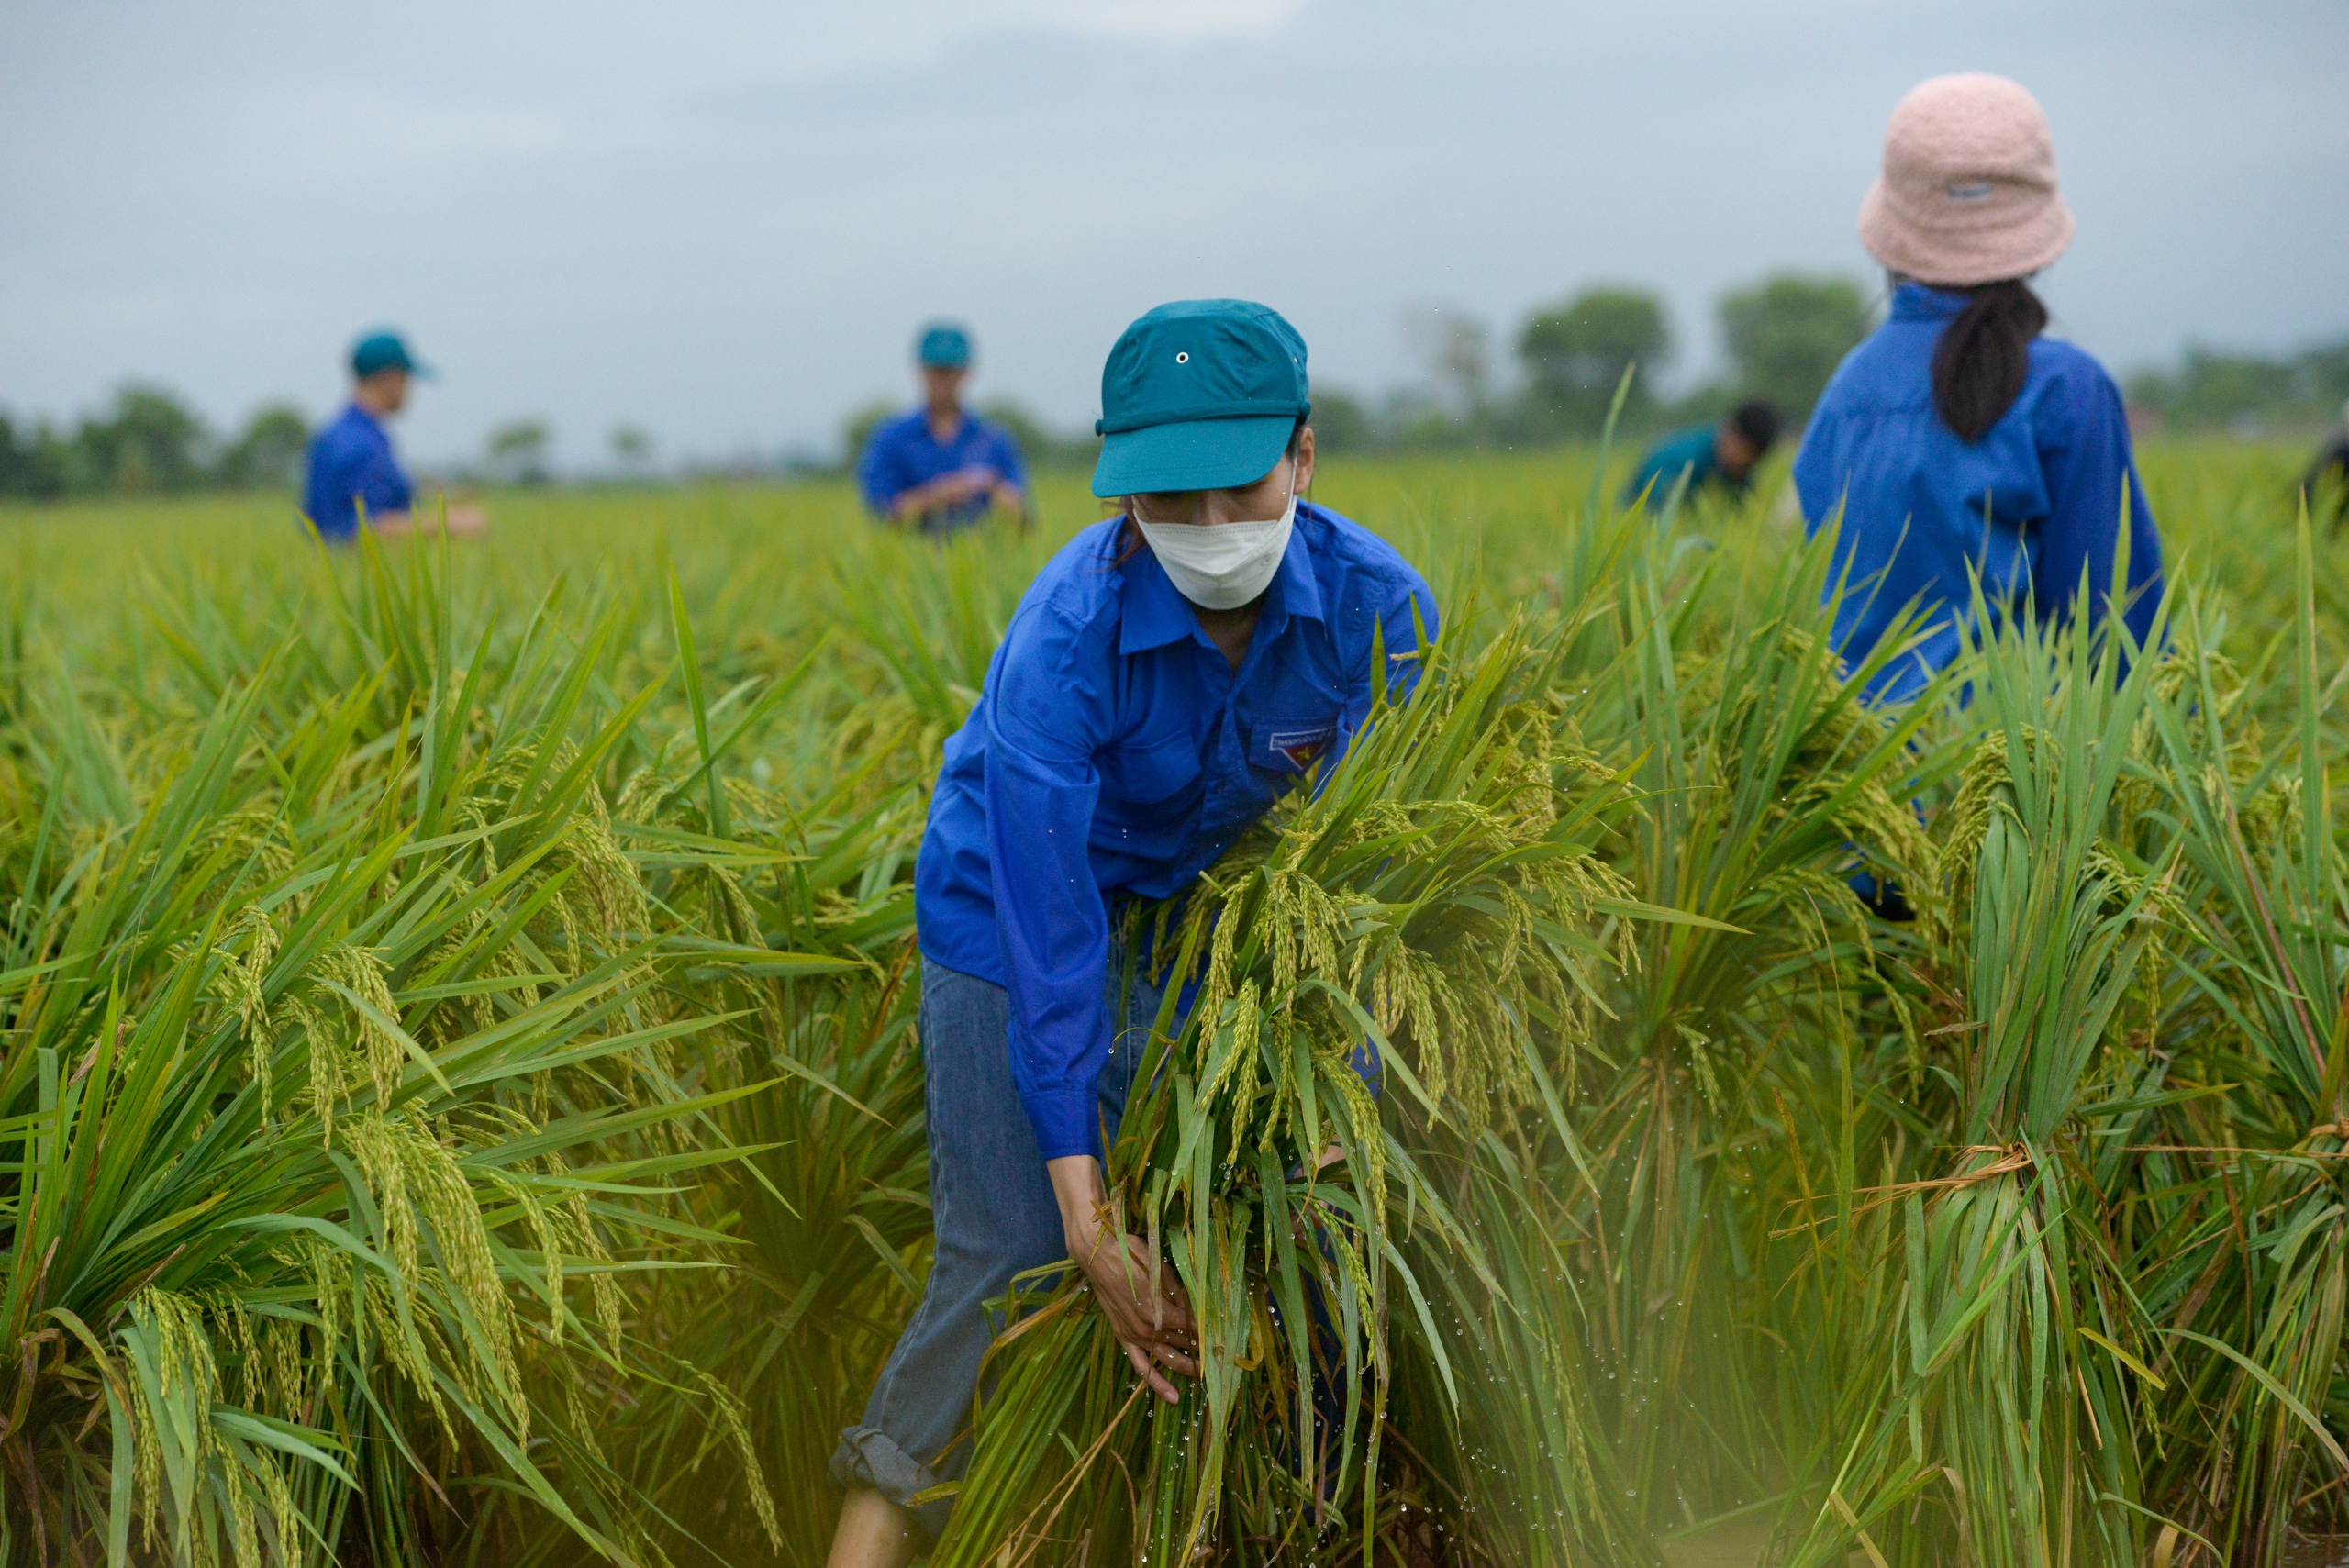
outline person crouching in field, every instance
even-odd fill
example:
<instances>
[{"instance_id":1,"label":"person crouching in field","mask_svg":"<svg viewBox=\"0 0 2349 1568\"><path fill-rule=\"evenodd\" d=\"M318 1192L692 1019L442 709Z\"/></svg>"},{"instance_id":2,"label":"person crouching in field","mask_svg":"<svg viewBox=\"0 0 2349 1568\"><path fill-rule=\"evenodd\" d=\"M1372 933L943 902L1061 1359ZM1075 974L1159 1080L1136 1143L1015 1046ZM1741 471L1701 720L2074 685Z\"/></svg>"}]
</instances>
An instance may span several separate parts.
<instances>
[{"instance_id":1,"label":"person crouching in field","mask_svg":"<svg viewBox=\"0 0 2349 1568\"><path fill-rule=\"evenodd\" d=\"M1753 472L1778 438L1781 421L1776 410L1765 401L1749 400L1716 423L1677 431L1652 447L1631 476L1623 492L1625 505L1661 510L1683 481L1687 498L1709 490L1729 497L1742 497L1749 489Z\"/></svg>"},{"instance_id":2,"label":"person crouching in field","mask_svg":"<svg viewBox=\"0 0 2349 1568\"><path fill-rule=\"evenodd\" d=\"M1912 90L1895 109L1885 141L1881 176L1866 195L1858 223L1863 242L1894 278L1888 320L1842 361L1812 417L1793 471L1809 532L1840 515L1840 534L1827 592L1835 607L1833 641L1849 662L1865 658L1904 608L1918 606L1924 639L1872 681L1870 696L1904 700L1956 657L1971 627L1969 574L1977 574L1991 615L2068 619L2086 574L2091 624L2109 611L2126 492L2128 576L2121 615L2140 641L2148 634L2163 584L2159 539L2138 477L2121 397L2110 374L2081 349L2041 336L2049 316L2027 281L2066 249L2075 222L2059 191L2050 134L2043 109L2021 85L1995 75L1970 73L1932 78Z\"/></svg>"},{"instance_id":3,"label":"person crouching in field","mask_svg":"<svg viewBox=\"0 0 2349 1568\"><path fill-rule=\"evenodd\" d=\"M405 407L412 378L431 373L415 362L403 339L392 332L375 332L354 345L350 362L354 385L349 405L312 441L307 453L304 512L320 537L330 543L352 543L362 522L380 535L397 535L415 528L413 485L394 453L384 424ZM477 533L485 524L478 508L459 506L446 510L446 527L451 534Z\"/></svg>"},{"instance_id":4,"label":"person crouching in field","mask_svg":"<svg viewBox=\"0 0 2349 1568\"><path fill-rule=\"evenodd\" d=\"M2299 484L2301 499L2317 520L2322 520L2329 499L2332 527L2337 529L2349 519L2349 403L2344 403L2339 421Z\"/></svg>"},{"instance_id":5,"label":"person crouching in field","mask_svg":"<svg viewBox=\"0 0 2349 1568\"><path fill-rule=\"evenodd\" d=\"M923 404L874 428L858 462L858 480L867 506L876 517L933 534L950 533L981 521L992 506L1026 523L1029 512L1028 479L1022 456L1008 431L965 409L962 393L971 373L972 351L968 335L959 328L940 323L925 329L917 345L918 372L923 387Z\"/></svg>"},{"instance_id":6,"label":"person crouching in field","mask_svg":"<svg viewBox=\"0 0 2349 1568\"><path fill-rule=\"evenodd\" d=\"M1071 1260L1085 1274L1137 1375L1170 1404L1179 1398L1168 1373L1196 1373L1188 1303L1146 1240L1105 1226L1103 1162L1160 997L1141 980L1119 1018L1111 935L1120 904L1181 892L1317 762L1335 762L1373 704L1375 640L1407 677L1438 615L1427 584L1395 550L1344 517L1300 499L1315 473L1304 341L1280 315L1256 303L1209 299L1164 305L1132 322L1109 352L1094 493L1124 499L1120 515L1084 529L1047 564L1019 602L967 725L948 741L916 873L923 1049L936 1260L918 1307L881 1372L861 1423L844 1431L830 1473L848 1490L830 1559L835 1568L905 1562L920 1531L936 1538L951 1505L910 1499L963 1471L981 1361L997 1327L985 1307L1020 1273Z\"/></svg>"}]
</instances>

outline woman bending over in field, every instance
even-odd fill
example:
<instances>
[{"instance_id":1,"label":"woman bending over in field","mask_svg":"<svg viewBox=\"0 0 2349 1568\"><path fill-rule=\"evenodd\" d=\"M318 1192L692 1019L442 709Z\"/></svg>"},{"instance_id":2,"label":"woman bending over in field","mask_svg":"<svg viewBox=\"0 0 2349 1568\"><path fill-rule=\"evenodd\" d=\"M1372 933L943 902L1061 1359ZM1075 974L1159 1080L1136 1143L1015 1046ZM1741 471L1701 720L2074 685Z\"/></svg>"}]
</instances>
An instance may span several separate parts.
<instances>
[{"instance_id":1,"label":"woman bending over in field","mask_svg":"<svg viewBox=\"0 0 2349 1568\"><path fill-rule=\"evenodd\" d=\"M1860 211L1860 237L1894 279L1888 320L1845 358L1822 396L1794 464L1794 477L1810 532L1841 514L1836 562L1828 585L1838 650L1854 662L1869 653L1904 607L1919 607L1920 640L1871 681L1872 696L1909 697L1956 655L1970 631L1970 574L1977 574L1991 616L2069 617L2085 574L2091 624L2110 607L2126 491L2128 571L2121 614L2140 641L2147 635L2162 587L2160 544L2136 473L2121 398L2110 374L2081 349L2041 336L2049 316L2027 281L2067 247L2075 223L2060 193L2046 117L2021 85L1995 75L1964 74L1929 79L1897 106L1884 144L1882 172Z\"/></svg>"},{"instance_id":2,"label":"woman bending over in field","mask_svg":"<svg viewBox=\"0 0 2349 1568\"><path fill-rule=\"evenodd\" d=\"M1371 706L1376 646L1408 672L1438 617L1426 583L1393 549L1339 514L1298 500L1314 474L1305 344L1284 317L1259 304L1212 299L1163 305L1131 324L1107 360L1096 495L1126 498L1123 514L1085 529L1046 566L1020 600L967 725L948 742L917 871L917 920L924 962L920 1015L936 1260L918 1307L881 1373L861 1423L844 1431L830 1469L848 1492L830 1559L835 1568L905 1562L921 1533L936 1538L952 1505L912 1498L963 1471L981 1361L997 1326L985 1307L1020 1273L1070 1259L1085 1275L1137 1374L1169 1403L1196 1365L1188 1304L1145 1240L1107 1224L1103 1165L1159 995L1140 979L1120 1018L1111 937L1120 902L1167 897L1186 886L1316 761L1341 751Z\"/></svg>"}]
</instances>

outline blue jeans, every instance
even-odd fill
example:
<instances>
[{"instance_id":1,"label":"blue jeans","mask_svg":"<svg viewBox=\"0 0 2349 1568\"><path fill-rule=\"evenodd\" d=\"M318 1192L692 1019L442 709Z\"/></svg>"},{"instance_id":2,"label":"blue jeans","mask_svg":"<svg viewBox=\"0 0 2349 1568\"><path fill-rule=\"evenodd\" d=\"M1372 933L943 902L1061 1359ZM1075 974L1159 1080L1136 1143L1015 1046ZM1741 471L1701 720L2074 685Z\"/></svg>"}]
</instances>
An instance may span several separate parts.
<instances>
[{"instance_id":1,"label":"blue jeans","mask_svg":"<svg viewBox=\"0 0 2349 1568\"><path fill-rule=\"evenodd\" d=\"M918 1492L961 1475L969 1460L968 1423L985 1353L1001 1325L985 1304L1006 1294L1014 1275L1062 1261L1067 1255L1057 1201L1010 1071L1008 993L1002 986L926 962L923 967L918 1035L923 1054L935 1259L918 1307L881 1371L860 1424L844 1429L829 1470L836 1485L872 1487L900 1507ZM1137 977L1125 1024L1112 1040L1097 1089L1103 1118L1112 1139L1161 998L1159 989ZM915 1507L916 1519L934 1540L951 1514L951 1499Z\"/></svg>"}]
</instances>

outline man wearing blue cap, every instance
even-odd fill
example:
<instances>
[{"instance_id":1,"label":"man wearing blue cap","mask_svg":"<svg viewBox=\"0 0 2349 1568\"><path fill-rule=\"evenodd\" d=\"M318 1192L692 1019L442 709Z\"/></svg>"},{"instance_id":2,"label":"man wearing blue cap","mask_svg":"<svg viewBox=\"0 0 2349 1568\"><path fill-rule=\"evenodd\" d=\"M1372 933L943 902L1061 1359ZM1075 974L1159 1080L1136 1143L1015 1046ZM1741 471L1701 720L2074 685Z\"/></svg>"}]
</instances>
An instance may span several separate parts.
<instances>
[{"instance_id":1,"label":"man wearing blue cap","mask_svg":"<svg viewBox=\"0 0 2349 1568\"><path fill-rule=\"evenodd\" d=\"M414 360L402 338L387 330L364 337L354 347L350 360L354 386L350 403L312 441L308 453L304 510L322 539L346 544L354 539L362 517L367 526L383 536L403 532L413 527L413 486L395 457L384 422L405 406L411 379L431 373ZM484 520L476 507L450 507L446 524L452 534L479 532Z\"/></svg>"},{"instance_id":2,"label":"man wearing blue cap","mask_svg":"<svg viewBox=\"0 0 2349 1568\"><path fill-rule=\"evenodd\" d=\"M896 1567L943 1527L951 1503L908 1500L963 1470L972 1396L995 1326L985 1308L1018 1273L1068 1259L1083 1271L1137 1374L1169 1403L1179 1397L1166 1373L1196 1373L1188 1303L1144 1240L1105 1224L1104 1156L1160 996L1138 978L1124 1018L1113 1018L1111 932L1118 906L1185 889L1287 789L1345 750L1383 674L1409 679L1437 609L1422 577L1388 545L1338 514L1299 500L1314 474L1305 344L1286 320L1261 304L1208 299L1163 305L1131 324L1104 370L1097 495L1122 498L1121 514L1084 529L1046 565L1017 607L967 724L948 741L916 871L935 1261L920 1306L885 1365L860 1424L844 1431L830 1471L849 1491L830 1559L833 1568ZM1390 671L1373 670L1376 637L1389 651Z\"/></svg>"},{"instance_id":3,"label":"man wearing blue cap","mask_svg":"<svg viewBox=\"0 0 2349 1568\"><path fill-rule=\"evenodd\" d=\"M917 355L924 404L875 428L858 462L858 479L868 506L878 518L916 527L925 533L948 533L978 522L993 505L1025 522L1028 507L1026 468L1015 443L1003 428L965 410L961 396L970 373L972 351L968 334L953 325L937 324L927 328L918 341Z\"/></svg>"}]
</instances>

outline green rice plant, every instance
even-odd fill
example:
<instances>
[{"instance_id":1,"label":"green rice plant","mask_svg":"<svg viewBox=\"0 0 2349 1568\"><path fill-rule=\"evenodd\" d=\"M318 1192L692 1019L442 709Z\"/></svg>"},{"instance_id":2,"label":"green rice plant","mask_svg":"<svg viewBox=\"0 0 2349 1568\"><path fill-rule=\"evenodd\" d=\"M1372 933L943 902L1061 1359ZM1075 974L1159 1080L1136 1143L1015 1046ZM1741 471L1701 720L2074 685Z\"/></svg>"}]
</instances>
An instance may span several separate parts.
<instances>
[{"instance_id":1,"label":"green rice plant","mask_svg":"<svg viewBox=\"0 0 2349 1568\"><path fill-rule=\"evenodd\" d=\"M1418 1158L1455 1199L1486 1260L1489 1278L1452 1263L1438 1248L1415 1243L1403 1249L1415 1273L1429 1280L1436 1326L1457 1399L1419 1396L1393 1424L1443 1460L1432 1473L1453 1487L1438 1497L1433 1527L1452 1554L1500 1564L1647 1564L1657 1561L1617 1445L1608 1440L1599 1403L1605 1376L1590 1361L1593 1305L1574 1253L1580 1232L1581 1184L1541 1162L1553 1140L1571 1145L1573 1124L1554 1086L1544 1084L1539 1109L1510 1130L1488 1128L1475 1149L1423 1151ZM1398 1554L1405 1562L1444 1561L1442 1553L1407 1537Z\"/></svg>"},{"instance_id":2,"label":"green rice plant","mask_svg":"<svg viewBox=\"0 0 2349 1568\"><path fill-rule=\"evenodd\" d=\"M920 1072L911 1035L918 984L905 906L894 887L891 917L834 951L839 957L872 956L826 972L820 944L774 959L701 951L696 963L730 969L719 988L744 1016L696 1041L702 1082L727 1083L767 1073L770 1086L710 1111L711 1137L745 1151L697 1187L689 1213L723 1243L693 1251L713 1268L647 1277L633 1300L631 1346L646 1375L606 1383L594 1419L613 1469L643 1503L651 1540L670 1561L821 1562L834 1515L822 1477L840 1430L851 1423L914 1297L930 1242ZM542 1533L512 1562L587 1561L587 1543ZM764 1476L784 1486L772 1514L757 1507Z\"/></svg>"},{"instance_id":3,"label":"green rice plant","mask_svg":"<svg viewBox=\"0 0 2349 1568\"><path fill-rule=\"evenodd\" d=\"M2132 1443L2154 1330L2110 1247L2103 1218L2129 1168L2101 1159L2109 1119L2130 1109L2143 1077L2121 1034L2170 909L2166 864L2132 863L2111 851L2109 821L2158 661L2144 658L2116 680L2126 639L2006 628L1969 673L1986 730L1938 823L1941 894L1926 932L1946 953L1946 993L1962 1018L1935 1032L1965 1041L1949 1058L1957 1102L1942 1173L1880 1195L1900 1205L1898 1294L1881 1294L1873 1414L1841 1438L1789 1562L1831 1562L1856 1546L1876 1561L2009 1564L2136 1562L2147 1543L2141 1456ZM1976 624L1994 625L1976 598Z\"/></svg>"},{"instance_id":4,"label":"green rice plant","mask_svg":"<svg viewBox=\"0 0 2349 1568\"><path fill-rule=\"evenodd\" d=\"M842 773L822 795L793 801L718 771L719 759L812 674L812 654L776 682L751 682L711 702L682 581L671 578L670 628L687 679L685 734L623 784L612 823L652 903L683 933L680 1000L720 1008L722 1019L696 1038L687 1076L707 1084L772 1079L771 1086L710 1111L709 1135L744 1152L711 1173L691 1197L693 1222L717 1241L694 1254L708 1270L649 1276L638 1297L632 1349L645 1375L607 1383L594 1419L612 1468L637 1498L651 1546L671 1561L821 1562L833 1522L822 1479L840 1430L851 1423L918 1290L930 1240L922 1080L912 1032L919 989L909 880L924 801L908 758L938 739L899 725L864 730L865 765ZM546 1535L513 1558L530 1562L585 1559L589 1543ZM770 1473L789 1485L777 1508L758 1507Z\"/></svg>"},{"instance_id":5,"label":"green rice plant","mask_svg":"<svg viewBox=\"0 0 2349 1568\"><path fill-rule=\"evenodd\" d=\"M506 873L481 864L489 828L435 840L376 835L368 811L297 847L206 832L230 790L235 740L250 708L226 706L182 780L114 841L61 845L36 920L12 933L36 958L8 970L12 1023L0 1085L16 1173L3 1218L11 1264L0 1311L17 1340L44 1347L12 1368L9 1560L61 1562L83 1540L104 1540L118 1561L132 1535L177 1561L304 1562L341 1535L357 1485L367 1489L363 1530L384 1556L413 1551L433 1469L430 1447L455 1458L460 1435L584 1533L603 1534L556 1494L525 1445L553 1424L524 1397L525 1322L545 1341L593 1358L616 1327L608 1229L662 1162L595 1159L597 1141L695 1108L618 1092L591 1069L702 1025L648 1012L641 951L555 963L541 940L520 967L500 962L571 877L531 878L570 836L562 815L521 840ZM532 1076L548 1082L546 1108L535 1122L501 1104L500 1084ZM487 1015L438 1032L425 1022L454 1003ZM593 1284L594 1312L572 1299Z\"/></svg>"},{"instance_id":6,"label":"green rice plant","mask_svg":"<svg viewBox=\"0 0 2349 1568\"><path fill-rule=\"evenodd\" d=\"M2349 1461L2321 1412L2335 1411L2349 1264L2344 1248L2343 1005L2344 886L2321 728L2311 541L2302 517L2294 636L2299 713L2283 751L2263 756L2243 692L2221 660L2208 653L2186 664L2177 701L2154 706L2165 791L2159 815L2181 845L2180 901L2192 944L2176 961L2185 983L2162 1032L2193 1093L2163 1108L2135 1139L2152 1168L2132 1260L2161 1329L2155 1364L2169 1384L2155 1411L2169 1450L2148 1485L2178 1532L2175 1560L2281 1563L2306 1502L2336 1495Z\"/></svg>"},{"instance_id":7,"label":"green rice plant","mask_svg":"<svg viewBox=\"0 0 2349 1568\"><path fill-rule=\"evenodd\" d=\"M362 1539L378 1561L419 1559L464 1525L475 1488L510 1486L607 1555L624 1556L636 1531L624 1498L596 1485L596 1436L580 1424L575 1386L617 1363L626 1314L621 1254L662 1223L663 1177L733 1156L728 1144L662 1142L660 1128L705 1116L747 1090L688 1094L671 1070L672 1044L710 1025L661 984L673 962L591 782L626 710L583 746L568 739L587 665L551 666L536 692L537 723L483 733L442 650L395 730L359 743L385 671L280 729L300 684L296 651L262 661L187 733L185 753L134 771L85 725L14 733L42 788L17 793L5 832L12 880L0 968L0 1244L8 1259L0 1318L28 1353L9 1367L0 1562L64 1562L90 1551L198 1563L306 1562ZM122 820L98 811L117 793L139 802Z\"/></svg>"},{"instance_id":8,"label":"green rice plant","mask_svg":"<svg viewBox=\"0 0 2349 1568\"><path fill-rule=\"evenodd\" d=\"M1643 901L1684 916L1639 927L1640 962L1619 981L1614 1019L1576 1076L1572 1139L1557 1138L1537 1157L1556 1188L1574 1192L1571 1253L1583 1288L1591 1386L1627 1509L1664 1529L1758 1502L1778 1491L1788 1444L1799 1449L1808 1396L1784 1386L1815 1361L1782 1362L1769 1235L1785 1187L1795 1111L1850 1092L1865 997L1880 995L1876 928L1846 879L1865 865L1920 893L1929 850L1906 798L1947 763L1918 738L1935 708L1934 692L1893 718L1866 707L1859 690L1906 642L1898 629L1849 677L1817 627L1831 539L1788 552L1756 582L1727 584L1717 557L1682 550L1670 527L1633 517L1639 539L1621 554L1613 615L1583 649L1596 701L1586 731L1620 757L1642 797L1619 860ZM1725 623L1703 625L1726 586L1731 602ZM1595 532L1623 526L1599 515Z\"/></svg>"},{"instance_id":9,"label":"green rice plant","mask_svg":"<svg viewBox=\"0 0 2349 1568\"><path fill-rule=\"evenodd\" d=\"M1124 1212L1176 1260L1208 1320L1212 1377L1171 1412L1136 1397L1083 1298L1043 1280L996 1359L949 1561L1121 1561L1195 1544L1208 1560L1653 1563L1666 1537L1737 1512L1775 1522L1780 1560L2266 1563L2343 1513L2342 832L2331 791L2349 620L2349 538L2285 547L2297 453L2243 444L2149 444L2140 457L2172 563L2174 647L2116 693L2076 642L2004 643L1896 716L1865 709L1824 646L1823 553L1773 510L1774 463L1752 505L1620 516L1605 452L1330 462L1316 495L1377 528L1461 551L1447 594L1544 611L1487 695L1474 629L1450 639L1433 682L1139 945L1219 998L1172 1028L1116 1157ZM218 502L0 514L0 1278L16 1356L0 1379L0 1559L127 1558L509 1562L819 1562L835 1505L823 1464L918 1292L928 1244L908 880L935 762L1037 562L1094 512L1080 479L1042 474L1040 534L918 541L869 529L842 486L500 496L493 535L336 554L292 547L283 506ZM1862 856L1899 881L1922 918L1894 926L1854 906L1844 879ZM1373 1135L1337 1059L1375 1031L1391 1064ZM1511 815L1507 752L1547 776L1548 823ZM1536 844L1609 891L1543 892Z\"/></svg>"}]
</instances>

